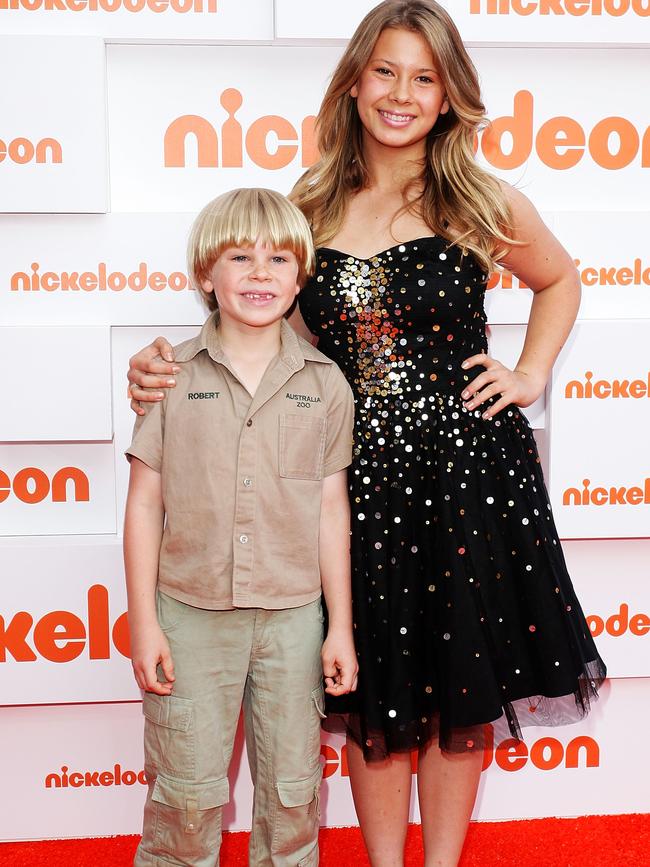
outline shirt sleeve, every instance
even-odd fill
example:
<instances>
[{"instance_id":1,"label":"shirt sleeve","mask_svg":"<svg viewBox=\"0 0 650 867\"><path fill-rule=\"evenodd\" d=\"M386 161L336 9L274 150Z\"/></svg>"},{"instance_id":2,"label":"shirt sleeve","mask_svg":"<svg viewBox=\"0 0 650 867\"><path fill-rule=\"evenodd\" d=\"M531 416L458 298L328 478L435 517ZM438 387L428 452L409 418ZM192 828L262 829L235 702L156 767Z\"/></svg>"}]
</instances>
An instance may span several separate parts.
<instances>
[{"instance_id":1,"label":"shirt sleeve","mask_svg":"<svg viewBox=\"0 0 650 867\"><path fill-rule=\"evenodd\" d=\"M328 400L327 421L327 434L324 461L324 475L329 476L350 465L352 458L354 419L354 400L352 391L338 365L332 364L327 385Z\"/></svg>"},{"instance_id":2,"label":"shirt sleeve","mask_svg":"<svg viewBox=\"0 0 650 867\"><path fill-rule=\"evenodd\" d=\"M164 427L164 405L167 401L163 400L148 404L145 408L147 413L143 416L138 416L135 421L131 445L125 452L127 459L135 457L142 461L159 474L162 468L163 435Z\"/></svg>"}]
</instances>

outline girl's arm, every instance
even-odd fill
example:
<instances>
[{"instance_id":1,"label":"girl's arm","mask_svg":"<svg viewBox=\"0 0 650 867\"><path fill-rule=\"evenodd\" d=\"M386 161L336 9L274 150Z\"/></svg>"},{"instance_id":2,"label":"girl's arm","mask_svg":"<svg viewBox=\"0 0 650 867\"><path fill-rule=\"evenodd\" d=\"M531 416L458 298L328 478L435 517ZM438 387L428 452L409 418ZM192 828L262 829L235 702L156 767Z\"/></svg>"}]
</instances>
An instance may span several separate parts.
<instances>
[{"instance_id":1,"label":"girl's arm","mask_svg":"<svg viewBox=\"0 0 650 867\"><path fill-rule=\"evenodd\" d=\"M173 664L168 643L158 623L156 608L156 589L158 577L158 566L164 519L164 511L160 474L133 456L130 463L130 478L124 526L124 555L128 603L128 617L131 642L131 655L135 678L141 689L163 695L171 694L174 678ZM159 682L156 669L159 663L162 668L165 680Z\"/></svg>"},{"instance_id":2,"label":"girl's arm","mask_svg":"<svg viewBox=\"0 0 650 867\"><path fill-rule=\"evenodd\" d=\"M509 249L501 264L532 288L534 294L524 346L518 362L512 371L486 354L479 354L467 359L462 366L468 369L480 364L487 369L470 382L462 394L466 407L472 411L494 395L502 395L483 414L488 419L510 404L526 407L535 401L543 391L555 361L571 330L579 308L581 292L579 276L571 257L543 222L533 205L523 194L504 184L513 213L514 238L524 244Z\"/></svg>"}]
</instances>

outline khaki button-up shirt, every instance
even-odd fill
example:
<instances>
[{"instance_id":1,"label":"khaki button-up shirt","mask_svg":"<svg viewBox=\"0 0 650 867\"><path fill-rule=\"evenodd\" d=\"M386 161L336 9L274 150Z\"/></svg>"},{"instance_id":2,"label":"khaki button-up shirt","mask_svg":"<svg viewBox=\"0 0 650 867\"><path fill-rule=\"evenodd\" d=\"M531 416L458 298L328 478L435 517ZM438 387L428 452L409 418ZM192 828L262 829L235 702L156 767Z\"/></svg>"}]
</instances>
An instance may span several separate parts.
<instances>
[{"instance_id":1,"label":"khaki button-up shirt","mask_svg":"<svg viewBox=\"0 0 650 867\"><path fill-rule=\"evenodd\" d=\"M199 336L174 348L180 368L175 388L136 421L132 443L125 454L136 457L162 475L162 492L166 516L159 561L159 589L172 597L197 607L222 610L243 607L277 609L301 606L317 598L321 592L318 549L322 478L350 465L353 430L353 395L342 373L332 361L299 337L283 319L280 354L271 362L253 398L240 382L221 348L217 312L208 319Z\"/></svg>"}]
</instances>

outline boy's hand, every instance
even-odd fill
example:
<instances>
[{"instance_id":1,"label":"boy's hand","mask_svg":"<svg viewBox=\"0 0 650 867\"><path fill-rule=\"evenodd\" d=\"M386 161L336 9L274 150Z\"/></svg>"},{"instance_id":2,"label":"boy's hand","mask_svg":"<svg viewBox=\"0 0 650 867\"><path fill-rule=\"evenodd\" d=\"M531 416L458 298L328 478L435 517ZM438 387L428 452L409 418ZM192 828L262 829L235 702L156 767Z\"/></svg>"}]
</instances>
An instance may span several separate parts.
<instances>
[{"instance_id":1,"label":"boy's hand","mask_svg":"<svg viewBox=\"0 0 650 867\"><path fill-rule=\"evenodd\" d=\"M137 638L132 636L132 663L136 682L141 689L161 695L171 695L175 678L174 667L168 641L158 624L154 623L137 629ZM160 662L166 680L160 682L157 677L157 666Z\"/></svg>"},{"instance_id":2,"label":"boy's hand","mask_svg":"<svg viewBox=\"0 0 650 867\"><path fill-rule=\"evenodd\" d=\"M334 632L330 630L323 645L321 654L325 684L325 692L331 695L343 695L356 690L357 684L358 663L351 632Z\"/></svg>"}]
</instances>

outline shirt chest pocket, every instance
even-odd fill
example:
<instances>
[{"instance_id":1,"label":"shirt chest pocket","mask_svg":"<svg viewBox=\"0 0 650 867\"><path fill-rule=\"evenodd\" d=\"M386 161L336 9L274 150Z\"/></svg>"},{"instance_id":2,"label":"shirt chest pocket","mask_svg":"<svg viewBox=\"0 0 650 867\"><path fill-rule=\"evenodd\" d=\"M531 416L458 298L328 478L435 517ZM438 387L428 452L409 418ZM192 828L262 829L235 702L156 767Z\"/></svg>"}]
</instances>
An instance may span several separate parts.
<instances>
[{"instance_id":1,"label":"shirt chest pocket","mask_svg":"<svg viewBox=\"0 0 650 867\"><path fill-rule=\"evenodd\" d=\"M281 477L295 479L318 480L322 479L326 438L327 421L325 417L308 417L298 414L282 414L279 418L279 473Z\"/></svg>"}]
</instances>

